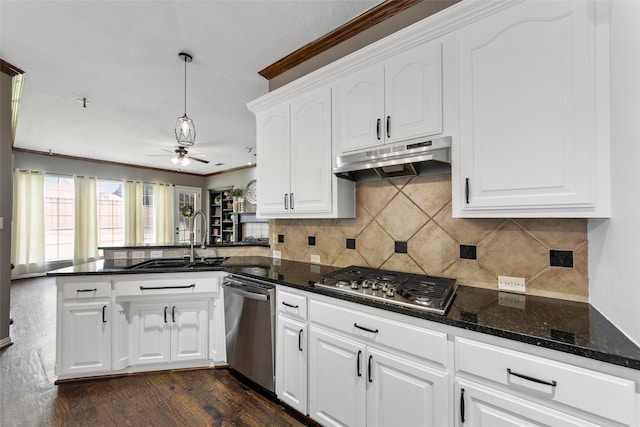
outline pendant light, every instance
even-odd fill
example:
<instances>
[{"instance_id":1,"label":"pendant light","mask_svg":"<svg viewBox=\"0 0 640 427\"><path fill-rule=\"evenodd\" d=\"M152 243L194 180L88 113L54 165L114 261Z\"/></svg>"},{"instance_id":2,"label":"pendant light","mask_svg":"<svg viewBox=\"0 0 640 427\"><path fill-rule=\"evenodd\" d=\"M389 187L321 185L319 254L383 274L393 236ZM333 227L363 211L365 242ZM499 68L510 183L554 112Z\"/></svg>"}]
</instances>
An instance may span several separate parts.
<instances>
[{"instance_id":1,"label":"pendant light","mask_svg":"<svg viewBox=\"0 0 640 427\"><path fill-rule=\"evenodd\" d=\"M175 129L175 134L177 142L180 146L190 146L194 145L196 133L194 123L186 114L186 101L187 97L186 92L187 87L186 70L186 64L192 62L193 57L189 54L180 51L179 56L185 63L184 96L184 101L185 107L183 116L177 118Z\"/></svg>"}]
</instances>

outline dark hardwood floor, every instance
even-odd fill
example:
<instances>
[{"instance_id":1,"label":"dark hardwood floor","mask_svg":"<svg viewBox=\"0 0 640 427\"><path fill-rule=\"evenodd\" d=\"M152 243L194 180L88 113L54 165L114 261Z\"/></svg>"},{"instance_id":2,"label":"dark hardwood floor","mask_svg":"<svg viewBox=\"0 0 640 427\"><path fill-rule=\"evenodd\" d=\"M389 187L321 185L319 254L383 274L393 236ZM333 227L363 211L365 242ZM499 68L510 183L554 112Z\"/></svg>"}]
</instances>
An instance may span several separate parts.
<instances>
[{"instance_id":1,"label":"dark hardwood floor","mask_svg":"<svg viewBox=\"0 0 640 427\"><path fill-rule=\"evenodd\" d=\"M12 330L11 334L14 344L0 351L0 426L218 426L300 426L305 425L276 403L237 379L230 371L225 369L176 371L68 383L54 384L55 344L55 313L56 297L54 280L47 278L16 280L11 287Z\"/></svg>"}]
</instances>

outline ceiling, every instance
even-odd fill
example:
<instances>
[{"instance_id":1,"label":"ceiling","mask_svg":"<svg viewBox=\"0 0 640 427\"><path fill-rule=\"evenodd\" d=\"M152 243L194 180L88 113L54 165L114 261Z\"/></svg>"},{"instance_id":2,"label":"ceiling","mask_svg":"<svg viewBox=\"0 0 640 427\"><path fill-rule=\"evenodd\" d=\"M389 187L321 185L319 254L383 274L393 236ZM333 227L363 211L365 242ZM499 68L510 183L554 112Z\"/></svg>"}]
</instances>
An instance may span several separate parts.
<instances>
[{"instance_id":1,"label":"ceiling","mask_svg":"<svg viewBox=\"0 0 640 427\"><path fill-rule=\"evenodd\" d=\"M342 0L310 1L306 0L206 1L181 0L167 1L54 1L0 0L0 58L25 71L24 84L14 146L23 149L171 170L181 170L169 161L176 146L174 127L177 117L183 115L185 66L177 54L183 50L193 55L193 62L187 64L187 115L194 120L197 134L195 144L189 153L206 155L209 165L193 162L182 171L204 175L243 166L255 161L255 117L246 108L247 102L268 92L268 83L258 71L379 4L381 0L358 1ZM77 99L87 98L86 108Z\"/></svg>"}]
</instances>

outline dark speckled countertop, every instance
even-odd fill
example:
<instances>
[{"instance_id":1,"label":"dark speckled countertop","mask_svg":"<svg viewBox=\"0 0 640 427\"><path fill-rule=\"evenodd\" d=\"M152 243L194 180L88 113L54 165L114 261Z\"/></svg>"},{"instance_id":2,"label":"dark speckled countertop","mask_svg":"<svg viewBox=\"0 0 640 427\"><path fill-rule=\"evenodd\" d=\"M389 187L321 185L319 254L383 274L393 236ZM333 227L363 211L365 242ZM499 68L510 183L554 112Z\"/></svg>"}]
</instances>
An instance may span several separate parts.
<instances>
[{"instance_id":1,"label":"dark speckled countertop","mask_svg":"<svg viewBox=\"0 0 640 427\"><path fill-rule=\"evenodd\" d=\"M425 312L364 299L360 297L340 294L313 285L321 276L337 269L333 267L262 257L231 257L220 266L210 268L244 275L311 292L326 295L423 319L572 354L634 369L640 371L640 349L590 304L541 297L512 295L490 290L463 286L459 286L456 296L446 316ZM51 276L118 274L133 274L176 271L159 269L149 270L127 270L123 268L141 260L110 260L80 265L50 272Z\"/></svg>"}]
</instances>

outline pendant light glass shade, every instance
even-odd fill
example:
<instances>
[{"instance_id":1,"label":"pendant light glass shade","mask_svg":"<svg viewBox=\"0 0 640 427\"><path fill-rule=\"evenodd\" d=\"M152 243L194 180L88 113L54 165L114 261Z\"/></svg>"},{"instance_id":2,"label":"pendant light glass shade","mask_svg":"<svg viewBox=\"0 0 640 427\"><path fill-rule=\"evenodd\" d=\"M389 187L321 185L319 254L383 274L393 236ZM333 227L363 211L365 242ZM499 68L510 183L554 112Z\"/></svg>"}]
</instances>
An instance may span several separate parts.
<instances>
[{"instance_id":1,"label":"pendant light glass shade","mask_svg":"<svg viewBox=\"0 0 640 427\"><path fill-rule=\"evenodd\" d=\"M185 114L184 116L178 117L176 122L175 129L175 133L178 144L184 146L190 146L194 145L195 141L195 137L196 133L194 124L192 120Z\"/></svg>"},{"instance_id":2,"label":"pendant light glass shade","mask_svg":"<svg viewBox=\"0 0 640 427\"><path fill-rule=\"evenodd\" d=\"M194 122L186 115L186 91L187 87L186 70L186 64L192 61L192 56L186 53L182 52L178 54L185 64L184 94L184 115L177 118L175 129L175 135L178 144L182 146L192 146L195 142L196 132Z\"/></svg>"}]
</instances>

